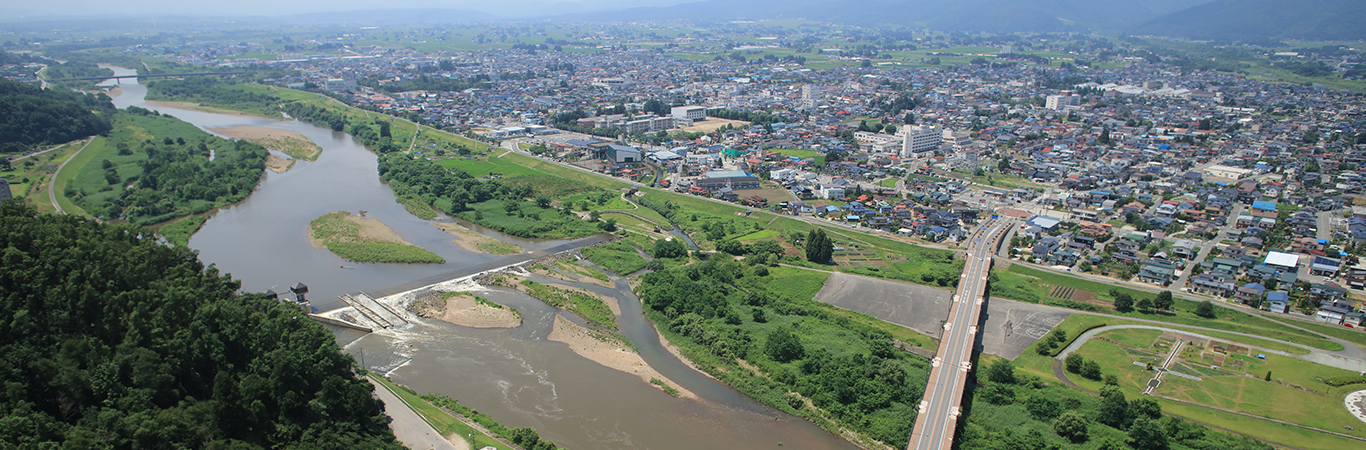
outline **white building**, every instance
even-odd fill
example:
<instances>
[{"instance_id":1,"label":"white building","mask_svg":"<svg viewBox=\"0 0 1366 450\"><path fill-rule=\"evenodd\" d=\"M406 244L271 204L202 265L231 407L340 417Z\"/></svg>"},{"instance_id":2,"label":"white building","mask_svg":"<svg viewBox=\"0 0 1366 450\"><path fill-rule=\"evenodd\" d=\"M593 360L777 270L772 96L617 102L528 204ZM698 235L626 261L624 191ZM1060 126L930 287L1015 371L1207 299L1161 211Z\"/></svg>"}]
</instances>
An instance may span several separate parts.
<instances>
[{"instance_id":1,"label":"white building","mask_svg":"<svg viewBox=\"0 0 1366 450\"><path fill-rule=\"evenodd\" d=\"M699 106L681 106L671 108L671 116L677 120L690 124L693 122L706 120L706 108Z\"/></svg>"},{"instance_id":2,"label":"white building","mask_svg":"<svg viewBox=\"0 0 1366 450\"><path fill-rule=\"evenodd\" d=\"M943 140L942 132L933 127L927 126L906 126L897 132L903 136L903 145L901 155L904 158L912 158L921 156L925 153L938 150Z\"/></svg>"},{"instance_id":3,"label":"white building","mask_svg":"<svg viewBox=\"0 0 1366 450\"><path fill-rule=\"evenodd\" d=\"M1053 110L1061 110L1068 106L1080 106L1080 96L1074 95L1051 95L1046 97L1046 101L1045 108Z\"/></svg>"},{"instance_id":4,"label":"white building","mask_svg":"<svg viewBox=\"0 0 1366 450\"><path fill-rule=\"evenodd\" d=\"M796 179L797 171L793 169L779 169L770 171L770 178L779 181Z\"/></svg>"},{"instance_id":5,"label":"white building","mask_svg":"<svg viewBox=\"0 0 1366 450\"><path fill-rule=\"evenodd\" d=\"M330 78L325 82L325 89L332 91L341 91L352 90L357 87L357 83L354 79Z\"/></svg>"},{"instance_id":6,"label":"white building","mask_svg":"<svg viewBox=\"0 0 1366 450\"><path fill-rule=\"evenodd\" d=\"M963 131L956 131L945 129L942 134L942 138L944 146L955 152L961 152L967 149L972 143L971 133Z\"/></svg>"},{"instance_id":7,"label":"white building","mask_svg":"<svg viewBox=\"0 0 1366 450\"><path fill-rule=\"evenodd\" d=\"M820 192L822 197L826 199L839 199L845 197L845 189L841 187L827 186L822 186Z\"/></svg>"}]
</instances>

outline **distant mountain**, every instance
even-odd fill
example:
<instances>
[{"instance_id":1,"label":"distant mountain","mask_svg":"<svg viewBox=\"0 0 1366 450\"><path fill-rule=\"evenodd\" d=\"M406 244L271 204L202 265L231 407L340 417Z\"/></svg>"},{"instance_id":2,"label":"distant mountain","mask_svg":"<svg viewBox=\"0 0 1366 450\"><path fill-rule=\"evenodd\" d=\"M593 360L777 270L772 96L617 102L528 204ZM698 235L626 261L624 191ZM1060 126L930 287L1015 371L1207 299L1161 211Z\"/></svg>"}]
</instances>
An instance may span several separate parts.
<instances>
[{"instance_id":1,"label":"distant mountain","mask_svg":"<svg viewBox=\"0 0 1366 450\"><path fill-rule=\"evenodd\" d=\"M661 20L677 19L703 21L761 20L795 18L859 25L904 25L921 26L939 30L1011 32L1022 31L1085 31L1089 30L1118 31L1132 28L1153 18L1201 4L1210 0L1154 0L1143 2L1112 0L857 0L845 1L823 0L762 0L737 2L733 0L706 0L699 2L663 7L633 8L615 12L602 12L561 16L565 19L602 21Z\"/></svg>"},{"instance_id":2,"label":"distant mountain","mask_svg":"<svg viewBox=\"0 0 1366 450\"><path fill-rule=\"evenodd\" d=\"M1212 2L1157 17L1131 30L1129 34L1166 36L1213 40L1252 40L1285 39L1328 40L1366 40L1366 3L1359 0L1217 0Z\"/></svg>"}]
</instances>

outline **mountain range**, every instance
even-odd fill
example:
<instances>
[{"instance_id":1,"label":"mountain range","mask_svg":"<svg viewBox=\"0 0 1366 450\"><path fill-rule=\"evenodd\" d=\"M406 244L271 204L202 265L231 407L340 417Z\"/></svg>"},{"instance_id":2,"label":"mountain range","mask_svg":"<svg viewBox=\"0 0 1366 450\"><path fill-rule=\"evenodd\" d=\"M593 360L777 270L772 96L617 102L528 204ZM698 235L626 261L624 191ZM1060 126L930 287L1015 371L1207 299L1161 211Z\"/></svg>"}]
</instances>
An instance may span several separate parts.
<instances>
[{"instance_id":1,"label":"mountain range","mask_svg":"<svg viewBox=\"0 0 1366 450\"><path fill-rule=\"evenodd\" d=\"M1184 37L1193 39L1250 41L1273 39L1277 40L1286 39L1351 41L1366 39L1366 3L1359 0L1217 0L1183 10L1159 16L1130 30L1130 34Z\"/></svg>"}]
</instances>

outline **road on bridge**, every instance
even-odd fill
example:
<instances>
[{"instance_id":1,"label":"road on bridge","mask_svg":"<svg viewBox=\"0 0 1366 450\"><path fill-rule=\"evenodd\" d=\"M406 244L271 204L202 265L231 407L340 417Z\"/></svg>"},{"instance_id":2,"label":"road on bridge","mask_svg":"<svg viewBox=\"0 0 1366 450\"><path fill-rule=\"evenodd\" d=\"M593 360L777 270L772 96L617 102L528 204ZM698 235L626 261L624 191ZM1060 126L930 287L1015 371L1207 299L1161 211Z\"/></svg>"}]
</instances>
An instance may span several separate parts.
<instances>
[{"instance_id":1,"label":"road on bridge","mask_svg":"<svg viewBox=\"0 0 1366 450\"><path fill-rule=\"evenodd\" d=\"M980 313L995 248L1004 233L1014 222L1004 219L990 222L971 238L964 270L946 322L938 354L934 360L930 377L907 449L914 450L946 450L951 448L961 405L964 387L967 381Z\"/></svg>"}]
</instances>

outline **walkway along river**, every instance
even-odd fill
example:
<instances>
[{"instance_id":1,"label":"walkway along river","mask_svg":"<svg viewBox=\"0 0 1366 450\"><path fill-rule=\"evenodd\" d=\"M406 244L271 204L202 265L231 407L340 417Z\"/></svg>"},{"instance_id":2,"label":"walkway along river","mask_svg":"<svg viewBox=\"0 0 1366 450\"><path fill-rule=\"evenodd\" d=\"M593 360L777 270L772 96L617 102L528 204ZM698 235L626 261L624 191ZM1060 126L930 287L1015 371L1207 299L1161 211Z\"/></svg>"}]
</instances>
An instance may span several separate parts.
<instances>
[{"instance_id":1,"label":"walkway along river","mask_svg":"<svg viewBox=\"0 0 1366 450\"><path fill-rule=\"evenodd\" d=\"M852 449L856 447L805 421L771 409L685 366L663 348L635 297L620 278L614 288L566 283L618 297L623 314L618 319L622 332L637 345L643 358L659 372L700 397L699 401L673 398L633 375L609 369L571 353L566 345L545 340L558 310L521 293L504 289L486 290L478 294L521 311L525 323L515 329L473 329L421 319L412 325L366 335L348 331L336 331L340 342L369 368L382 372L420 392L444 394L513 426L532 426L561 446L575 450L603 449L775 448L818 449ZM113 100L118 107L136 106L158 110L207 129L234 126L261 126L299 132L325 149L316 161L299 161L287 173L267 173L256 192L242 203L218 212L189 242L203 260L238 278L246 291L282 290L297 281L309 284L311 303L321 311L346 306L336 296L363 290L379 297L594 242L594 238L544 241L521 240L483 229L479 232L522 246L534 254L497 257L465 251L450 241L451 236L407 212L380 181L376 169L376 156L347 134L295 121L281 121L150 106L144 100L146 89L134 81L122 80L123 94ZM449 262L443 265L391 265L350 263L310 245L306 236L309 221L335 210L363 211L394 229L408 241L439 254ZM116 75L132 74L130 70L114 68Z\"/></svg>"}]
</instances>

